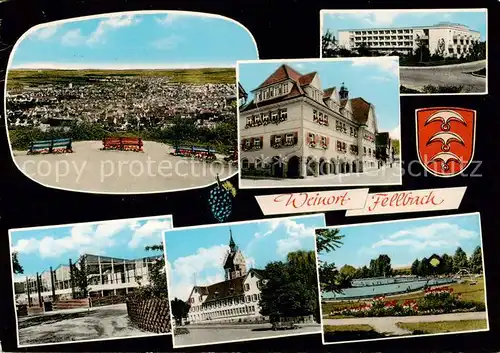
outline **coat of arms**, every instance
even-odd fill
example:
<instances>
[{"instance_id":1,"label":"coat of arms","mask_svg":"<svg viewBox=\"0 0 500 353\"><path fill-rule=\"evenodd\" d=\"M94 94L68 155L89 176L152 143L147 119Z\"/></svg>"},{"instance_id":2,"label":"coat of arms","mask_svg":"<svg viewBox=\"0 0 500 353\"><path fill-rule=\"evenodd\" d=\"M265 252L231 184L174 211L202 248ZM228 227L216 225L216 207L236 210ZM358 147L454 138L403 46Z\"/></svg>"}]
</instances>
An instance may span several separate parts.
<instances>
[{"instance_id":1,"label":"coat of arms","mask_svg":"<svg viewBox=\"0 0 500 353\"><path fill-rule=\"evenodd\" d=\"M423 108L416 111L417 152L421 163L425 169L434 175L442 177L452 177L461 173L469 166L473 159L475 138L476 110L461 108Z\"/></svg>"}]
</instances>

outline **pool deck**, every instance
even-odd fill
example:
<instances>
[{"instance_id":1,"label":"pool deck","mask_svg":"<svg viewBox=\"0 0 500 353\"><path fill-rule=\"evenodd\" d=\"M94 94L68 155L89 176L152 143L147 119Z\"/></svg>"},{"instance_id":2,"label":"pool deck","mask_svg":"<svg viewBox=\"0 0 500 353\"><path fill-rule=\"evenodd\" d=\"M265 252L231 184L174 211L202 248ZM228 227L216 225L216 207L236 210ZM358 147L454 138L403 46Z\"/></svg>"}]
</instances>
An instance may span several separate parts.
<instances>
[{"instance_id":1,"label":"pool deck","mask_svg":"<svg viewBox=\"0 0 500 353\"><path fill-rule=\"evenodd\" d=\"M375 317L353 318L331 319L323 319L322 325L334 326L355 325L369 325L377 332L385 334L389 336L408 335L413 333L397 326L397 323L416 323L433 322L452 321L475 320L487 320L487 316L486 312L469 312L467 313L457 313L433 315L397 317Z\"/></svg>"}]
</instances>

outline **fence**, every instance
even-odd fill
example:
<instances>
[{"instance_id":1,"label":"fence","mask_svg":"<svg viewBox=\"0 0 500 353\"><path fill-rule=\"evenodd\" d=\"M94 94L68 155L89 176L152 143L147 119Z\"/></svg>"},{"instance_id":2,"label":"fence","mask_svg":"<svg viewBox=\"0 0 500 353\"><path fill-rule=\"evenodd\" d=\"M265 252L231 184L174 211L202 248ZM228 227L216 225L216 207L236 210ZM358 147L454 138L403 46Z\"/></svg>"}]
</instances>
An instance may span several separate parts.
<instances>
[{"instance_id":1,"label":"fence","mask_svg":"<svg viewBox=\"0 0 500 353\"><path fill-rule=\"evenodd\" d=\"M169 310L169 303L167 299L154 298L154 299L139 300L129 299L126 301L128 315L131 322L141 329L151 332L158 333L166 333L171 331L170 315Z\"/></svg>"},{"instance_id":2,"label":"fence","mask_svg":"<svg viewBox=\"0 0 500 353\"><path fill-rule=\"evenodd\" d=\"M95 298L91 298L91 306L94 307L98 307L102 306L118 304L125 303L127 297L122 295L110 295L112 296L99 297Z\"/></svg>"}]
</instances>

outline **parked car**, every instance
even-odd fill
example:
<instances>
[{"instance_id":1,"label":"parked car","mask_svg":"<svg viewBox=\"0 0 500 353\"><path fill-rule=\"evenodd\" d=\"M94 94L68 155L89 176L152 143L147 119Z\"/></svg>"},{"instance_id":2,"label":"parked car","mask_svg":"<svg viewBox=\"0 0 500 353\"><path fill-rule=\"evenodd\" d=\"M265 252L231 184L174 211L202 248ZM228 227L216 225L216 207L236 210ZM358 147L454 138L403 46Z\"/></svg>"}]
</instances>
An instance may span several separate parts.
<instances>
[{"instance_id":1,"label":"parked car","mask_svg":"<svg viewBox=\"0 0 500 353\"><path fill-rule=\"evenodd\" d=\"M272 323L272 328L274 331L278 330L297 329L298 329L298 325L293 321L284 319L285 320L281 320L273 322Z\"/></svg>"}]
</instances>

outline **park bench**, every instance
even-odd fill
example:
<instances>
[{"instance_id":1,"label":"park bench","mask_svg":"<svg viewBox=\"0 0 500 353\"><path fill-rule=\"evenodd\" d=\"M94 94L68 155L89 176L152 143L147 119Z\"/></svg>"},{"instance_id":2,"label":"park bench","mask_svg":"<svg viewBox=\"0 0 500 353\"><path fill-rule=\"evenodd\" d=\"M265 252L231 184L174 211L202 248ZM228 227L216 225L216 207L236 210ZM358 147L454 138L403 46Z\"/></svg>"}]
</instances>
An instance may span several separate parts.
<instances>
[{"instance_id":1,"label":"park bench","mask_svg":"<svg viewBox=\"0 0 500 353\"><path fill-rule=\"evenodd\" d=\"M193 146L190 147L186 146L176 146L171 154L175 156L188 157L200 159L204 160L208 160L208 161L216 159L216 150L212 148L201 147Z\"/></svg>"},{"instance_id":2,"label":"park bench","mask_svg":"<svg viewBox=\"0 0 500 353\"><path fill-rule=\"evenodd\" d=\"M130 151L134 151L139 152L143 151L143 142L141 138L133 137L105 137L103 140L103 150L111 150Z\"/></svg>"},{"instance_id":3,"label":"park bench","mask_svg":"<svg viewBox=\"0 0 500 353\"><path fill-rule=\"evenodd\" d=\"M62 138L60 139L54 139L34 141L31 142L30 147L27 154L55 153L73 153L72 146L72 138Z\"/></svg>"}]
</instances>

